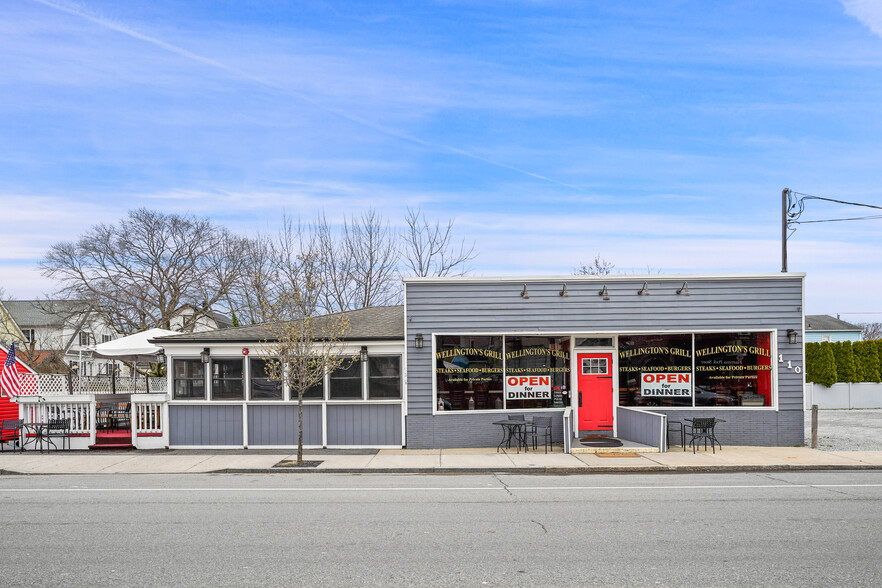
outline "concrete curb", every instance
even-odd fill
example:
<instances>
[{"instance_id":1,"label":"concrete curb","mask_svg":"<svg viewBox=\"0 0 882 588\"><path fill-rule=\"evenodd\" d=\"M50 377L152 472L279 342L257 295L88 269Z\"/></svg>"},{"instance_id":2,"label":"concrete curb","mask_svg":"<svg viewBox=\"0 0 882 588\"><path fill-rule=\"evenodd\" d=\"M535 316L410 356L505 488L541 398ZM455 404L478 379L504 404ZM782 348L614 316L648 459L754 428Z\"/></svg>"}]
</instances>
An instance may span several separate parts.
<instances>
[{"instance_id":1,"label":"concrete curb","mask_svg":"<svg viewBox=\"0 0 882 588\"><path fill-rule=\"evenodd\" d=\"M389 474L430 474L434 475L503 474L546 475L572 475L626 473L724 473L778 471L813 471L882 470L882 465L864 464L851 465L841 464L833 465L796 464L792 465L738 465L716 466L652 466L588 467L548 467L542 466L514 468L326 468L274 468L258 469L229 468L202 473L219 474Z\"/></svg>"}]
</instances>

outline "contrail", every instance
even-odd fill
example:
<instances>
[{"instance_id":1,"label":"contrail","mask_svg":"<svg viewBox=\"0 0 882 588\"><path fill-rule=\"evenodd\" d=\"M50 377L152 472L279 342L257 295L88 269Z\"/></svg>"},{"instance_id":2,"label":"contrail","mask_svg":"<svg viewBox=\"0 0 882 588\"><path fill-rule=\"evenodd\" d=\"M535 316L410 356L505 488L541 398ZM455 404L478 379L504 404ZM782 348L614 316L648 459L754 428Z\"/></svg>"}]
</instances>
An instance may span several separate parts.
<instances>
[{"instance_id":1,"label":"contrail","mask_svg":"<svg viewBox=\"0 0 882 588\"><path fill-rule=\"evenodd\" d=\"M436 143L405 134L351 114L329 107L302 93L280 85L270 80L229 66L216 60L200 55L137 31L129 27L86 12L78 5L61 4L48 0L30 0L36 3L83 19L103 27L156 46L185 58L226 72L283 93L294 96L321 110L359 125L400 140L441 152L446 152L462 156L550 183L576 190L582 192L582 188L505 163L489 159L468 151L447 145Z\"/></svg>"}]
</instances>

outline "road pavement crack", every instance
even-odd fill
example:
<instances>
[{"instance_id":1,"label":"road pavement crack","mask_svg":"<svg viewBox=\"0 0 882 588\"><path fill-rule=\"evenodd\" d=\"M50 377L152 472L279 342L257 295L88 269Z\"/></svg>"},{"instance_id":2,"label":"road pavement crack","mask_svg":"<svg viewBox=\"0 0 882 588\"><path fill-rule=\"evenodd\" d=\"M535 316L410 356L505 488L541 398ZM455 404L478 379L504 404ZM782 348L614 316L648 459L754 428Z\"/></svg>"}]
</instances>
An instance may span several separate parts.
<instances>
[{"instance_id":1,"label":"road pavement crack","mask_svg":"<svg viewBox=\"0 0 882 588\"><path fill-rule=\"evenodd\" d=\"M542 529L544 534L548 534L548 531L546 527L540 522L535 520L531 520L531 522L536 524Z\"/></svg>"},{"instance_id":2,"label":"road pavement crack","mask_svg":"<svg viewBox=\"0 0 882 588\"><path fill-rule=\"evenodd\" d=\"M515 498L515 496L511 491L508 486L499 476L499 475L494 473L494 476L509 496Z\"/></svg>"}]
</instances>

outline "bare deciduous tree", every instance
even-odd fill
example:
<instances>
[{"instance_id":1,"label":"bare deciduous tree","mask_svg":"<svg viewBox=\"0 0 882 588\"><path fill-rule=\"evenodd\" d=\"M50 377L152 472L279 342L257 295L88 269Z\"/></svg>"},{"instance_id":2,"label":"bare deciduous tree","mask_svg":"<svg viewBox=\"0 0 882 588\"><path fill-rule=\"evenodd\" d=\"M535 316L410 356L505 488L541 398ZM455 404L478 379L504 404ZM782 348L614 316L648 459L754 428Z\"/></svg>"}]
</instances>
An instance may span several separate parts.
<instances>
[{"instance_id":1,"label":"bare deciduous tree","mask_svg":"<svg viewBox=\"0 0 882 588\"><path fill-rule=\"evenodd\" d=\"M323 213L310 228L316 248L315 254L321 259L324 272L320 308L325 312L335 312L396 303L400 298L397 269L398 253L394 235L388 223L377 211L371 209L345 220L339 232L334 230Z\"/></svg>"},{"instance_id":2,"label":"bare deciduous tree","mask_svg":"<svg viewBox=\"0 0 882 588\"><path fill-rule=\"evenodd\" d=\"M84 302L108 324L121 333L131 333L154 327L168 328L175 311L183 304L190 304L195 311L184 328L209 315L214 305L226 300L227 292L243 268L243 258L239 254L245 247L245 241L207 219L187 215L167 214L142 208L131 212L116 224L95 225L75 242L61 242L53 245L40 264L43 274L59 282L58 297Z\"/></svg>"},{"instance_id":3,"label":"bare deciduous tree","mask_svg":"<svg viewBox=\"0 0 882 588\"><path fill-rule=\"evenodd\" d=\"M441 277L450 275L459 276L467 274L470 270L468 263L476 257L474 240L470 245L463 239L456 243L452 234L455 219L450 219L445 226L438 221L430 223L419 209L412 209L408 207L405 219L406 226L401 235L402 245L402 262L407 272L420 277L431 276Z\"/></svg>"},{"instance_id":4,"label":"bare deciduous tree","mask_svg":"<svg viewBox=\"0 0 882 588\"><path fill-rule=\"evenodd\" d=\"M592 262L587 263L589 264L582 263L577 267L573 269L573 275L583 275L602 276L611 274L615 266L614 264L604 259L598 253Z\"/></svg>"},{"instance_id":5,"label":"bare deciduous tree","mask_svg":"<svg viewBox=\"0 0 882 588\"><path fill-rule=\"evenodd\" d=\"M324 269L322 260L314 253L306 252L297 256L296 263L289 267L291 281L275 292L272 299L264 299L262 313L266 320L266 327L270 335L264 343L262 354L267 360L267 372L270 379L287 383L291 391L297 395L298 407L298 437L297 464L302 463L303 441L303 397L306 391L322 382L326 371L331 372L355 358L344 356L344 344L342 340L349 328L349 321L345 314L315 316L322 294L322 277Z\"/></svg>"},{"instance_id":6,"label":"bare deciduous tree","mask_svg":"<svg viewBox=\"0 0 882 588\"><path fill-rule=\"evenodd\" d=\"M862 328L863 340L871 340L882 339L882 322L860 322L856 325Z\"/></svg>"}]
</instances>

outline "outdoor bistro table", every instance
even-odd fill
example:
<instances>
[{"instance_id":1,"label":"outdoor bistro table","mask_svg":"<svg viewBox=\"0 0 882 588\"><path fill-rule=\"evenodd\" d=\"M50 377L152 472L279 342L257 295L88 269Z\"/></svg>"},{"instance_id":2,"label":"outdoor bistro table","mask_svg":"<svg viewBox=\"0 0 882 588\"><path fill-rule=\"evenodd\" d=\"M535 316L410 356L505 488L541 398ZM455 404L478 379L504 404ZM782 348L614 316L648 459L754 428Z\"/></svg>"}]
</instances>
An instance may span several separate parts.
<instances>
[{"instance_id":1,"label":"outdoor bistro table","mask_svg":"<svg viewBox=\"0 0 882 588\"><path fill-rule=\"evenodd\" d=\"M41 453L42 453L45 440L47 453L50 446L58 448L48 435L49 424L42 422L40 423L22 423L22 432L24 439L22 446L23 449L29 442L33 444L33 448L37 450L38 446Z\"/></svg>"},{"instance_id":2,"label":"outdoor bistro table","mask_svg":"<svg viewBox=\"0 0 882 588\"><path fill-rule=\"evenodd\" d=\"M504 420L495 422L492 424L501 426L503 431L503 436L502 440L497 447L497 453L502 446L510 447L513 439L515 441L518 454L521 446L527 451L526 428L532 424L524 420Z\"/></svg>"}]
</instances>

